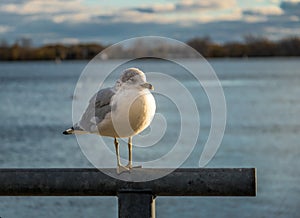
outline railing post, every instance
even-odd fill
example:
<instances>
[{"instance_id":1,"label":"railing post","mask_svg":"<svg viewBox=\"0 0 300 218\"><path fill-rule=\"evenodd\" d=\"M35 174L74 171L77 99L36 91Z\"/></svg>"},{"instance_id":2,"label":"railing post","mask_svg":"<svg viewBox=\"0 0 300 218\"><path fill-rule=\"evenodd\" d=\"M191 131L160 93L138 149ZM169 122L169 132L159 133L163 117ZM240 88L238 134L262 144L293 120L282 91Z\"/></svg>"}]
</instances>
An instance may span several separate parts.
<instances>
[{"instance_id":1,"label":"railing post","mask_svg":"<svg viewBox=\"0 0 300 218\"><path fill-rule=\"evenodd\" d=\"M148 191L125 190L123 191L119 191L117 197L118 195L118 210L119 218L155 218L155 198L152 194L152 193Z\"/></svg>"}]
</instances>

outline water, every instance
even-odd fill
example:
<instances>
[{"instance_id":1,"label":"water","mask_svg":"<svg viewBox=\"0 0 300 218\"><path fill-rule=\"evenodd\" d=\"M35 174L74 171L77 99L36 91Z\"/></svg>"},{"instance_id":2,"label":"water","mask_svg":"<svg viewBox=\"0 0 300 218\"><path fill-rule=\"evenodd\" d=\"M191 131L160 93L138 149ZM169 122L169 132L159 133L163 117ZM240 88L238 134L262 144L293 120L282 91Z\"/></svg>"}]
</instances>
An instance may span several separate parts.
<instances>
[{"instance_id":1,"label":"water","mask_svg":"<svg viewBox=\"0 0 300 218\"><path fill-rule=\"evenodd\" d=\"M300 201L299 173L300 159L299 137L300 129L300 85L300 59L281 59L228 59L210 60L222 83L226 98L228 114L226 132L221 146L216 155L207 167L256 167L258 179L257 197L169 197L157 197L156 204L158 217L298 217ZM83 61L56 63L51 62L0 63L0 118L1 122L0 131L0 167L93 167L80 150L75 137L66 137L60 133L71 124L72 116L72 95L79 76L87 63ZM117 217L117 199L113 197L0 197L0 217ZM202 93L196 96L201 112L201 130L205 133L200 136L199 145L205 141L210 120L208 103ZM183 166L196 167L202 150L201 146L197 146ZM154 67L152 62L144 63L146 68ZM164 112L168 112L168 108L163 108Z\"/></svg>"}]
</instances>

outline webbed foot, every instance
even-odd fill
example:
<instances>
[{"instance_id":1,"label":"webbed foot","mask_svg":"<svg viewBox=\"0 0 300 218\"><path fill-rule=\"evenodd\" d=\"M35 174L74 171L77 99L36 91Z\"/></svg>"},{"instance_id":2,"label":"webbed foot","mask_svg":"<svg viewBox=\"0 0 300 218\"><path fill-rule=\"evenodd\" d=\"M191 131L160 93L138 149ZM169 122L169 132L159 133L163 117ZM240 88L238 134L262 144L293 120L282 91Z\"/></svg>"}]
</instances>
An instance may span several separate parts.
<instances>
[{"instance_id":1,"label":"webbed foot","mask_svg":"<svg viewBox=\"0 0 300 218\"><path fill-rule=\"evenodd\" d=\"M125 172L129 172L130 170L131 169L126 166L119 165L121 166L118 166L116 170L117 170L117 174L121 174Z\"/></svg>"},{"instance_id":2,"label":"webbed foot","mask_svg":"<svg viewBox=\"0 0 300 218\"><path fill-rule=\"evenodd\" d=\"M142 168L142 166L132 166L132 164L128 164L127 163L126 168L130 169L135 168Z\"/></svg>"}]
</instances>

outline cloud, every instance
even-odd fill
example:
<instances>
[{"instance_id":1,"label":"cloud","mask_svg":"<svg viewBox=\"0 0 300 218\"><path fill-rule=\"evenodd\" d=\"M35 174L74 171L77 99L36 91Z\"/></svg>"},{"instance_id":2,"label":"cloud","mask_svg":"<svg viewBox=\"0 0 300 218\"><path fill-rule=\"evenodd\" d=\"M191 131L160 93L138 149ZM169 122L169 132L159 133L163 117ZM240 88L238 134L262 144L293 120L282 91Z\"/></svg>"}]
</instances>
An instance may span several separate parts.
<instances>
[{"instance_id":1,"label":"cloud","mask_svg":"<svg viewBox=\"0 0 300 218\"><path fill-rule=\"evenodd\" d=\"M133 8L129 8L128 10L135 11L142 13L160 13L173 12L176 8L176 4L170 3L166 3L168 4L154 4L151 6L137 7Z\"/></svg>"},{"instance_id":2,"label":"cloud","mask_svg":"<svg viewBox=\"0 0 300 218\"><path fill-rule=\"evenodd\" d=\"M199 1L193 0L183 0L177 3L158 4L154 4L150 6L146 6L140 7L131 8L128 10L136 11L142 13L174 13L191 12L196 11L213 10L217 10L222 9L229 8L236 5L236 4L235 0L220 1L218 0L203 0Z\"/></svg>"},{"instance_id":3,"label":"cloud","mask_svg":"<svg viewBox=\"0 0 300 218\"><path fill-rule=\"evenodd\" d=\"M229 8L233 6L236 6L236 1L234 0L221 1L215 0L205 0L201 1L181 1L180 3L176 4L176 7L177 11L183 11L202 10L212 10Z\"/></svg>"},{"instance_id":4,"label":"cloud","mask_svg":"<svg viewBox=\"0 0 300 218\"><path fill-rule=\"evenodd\" d=\"M27 1L22 1L16 2L15 0L15 3L4 4L0 6L0 11L11 13L27 15L36 14L62 13L69 12L74 12L79 11L82 9L81 2L80 0L66 1L53 0L51 1L34 0L31 0Z\"/></svg>"},{"instance_id":5,"label":"cloud","mask_svg":"<svg viewBox=\"0 0 300 218\"><path fill-rule=\"evenodd\" d=\"M142 13L154 13L157 12L153 9L155 8L146 7L142 8L144 7L140 7L136 8L132 8L133 11L136 11Z\"/></svg>"},{"instance_id":6,"label":"cloud","mask_svg":"<svg viewBox=\"0 0 300 218\"><path fill-rule=\"evenodd\" d=\"M131 7L105 7L99 4L93 5L85 4L85 0L68 0L64 1L54 0L50 1L34 0L13 0L8 3L0 2L0 28L1 38L14 40L20 37L24 36L32 38L36 44L60 42L65 43L69 43L81 41L92 41L104 43L112 43L132 37L147 35L159 35L174 38L180 40L185 41L194 37L210 35L212 39L220 42L237 40L241 40L244 35L251 34L259 36L266 36L275 39L290 35L300 35L299 28L299 19L300 3L293 1L286 1L274 3L268 6L240 8L234 0L224 1L211 0L193 1L175 1L164 4L143 5L139 4Z\"/></svg>"},{"instance_id":7,"label":"cloud","mask_svg":"<svg viewBox=\"0 0 300 218\"><path fill-rule=\"evenodd\" d=\"M1 34L6 33L12 31L13 31L14 28L10 26L4 25L0 25L0 32Z\"/></svg>"},{"instance_id":8,"label":"cloud","mask_svg":"<svg viewBox=\"0 0 300 218\"><path fill-rule=\"evenodd\" d=\"M0 4L7 4L7 2L16 4L20 4L26 2L27 1L31 1L29 0L5 0L7 1L4 0L0 2Z\"/></svg>"},{"instance_id":9,"label":"cloud","mask_svg":"<svg viewBox=\"0 0 300 218\"><path fill-rule=\"evenodd\" d=\"M146 22L169 23L177 23L180 25L188 25L192 22L208 22L218 20L227 20L240 19L241 15L240 10L234 7L236 4L235 0L222 1L214 0L204 0L200 1L190 0L181 1L172 3L161 4L145 5L139 7L123 8L117 11L112 11L110 14L103 17L98 15L99 20L102 17L106 22L110 17L112 22L130 22L137 23Z\"/></svg>"},{"instance_id":10,"label":"cloud","mask_svg":"<svg viewBox=\"0 0 300 218\"><path fill-rule=\"evenodd\" d=\"M62 1L58 0L45 1L41 0L27 0L29 1L21 0L16 0L11 2L8 4L0 4L0 12L2 13L18 15L23 15L27 20L32 21L42 19L42 20L47 19L53 20L56 23L61 23L67 21L71 23L74 22L87 22L91 20L95 16L100 13L105 13L104 9L98 7L94 7L88 6L84 4L84 0L66 0Z\"/></svg>"},{"instance_id":11,"label":"cloud","mask_svg":"<svg viewBox=\"0 0 300 218\"><path fill-rule=\"evenodd\" d=\"M282 10L283 10L285 14L294 15L300 16L300 1L284 1L282 2L281 2L280 6Z\"/></svg>"},{"instance_id":12,"label":"cloud","mask_svg":"<svg viewBox=\"0 0 300 218\"><path fill-rule=\"evenodd\" d=\"M261 16L276 15L280 15L284 13L282 9L280 7L271 5L273 6L271 6L259 7L250 9L248 10L244 10L243 13L244 15L249 16L247 15L254 16Z\"/></svg>"},{"instance_id":13,"label":"cloud","mask_svg":"<svg viewBox=\"0 0 300 218\"><path fill-rule=\"evenodd\" d=\"M85 13L71 13L73 14L68 14L56 15L51 18L55 23L61 23L67 21L71 23L80 22L89 22L91 20L91 16Z\"/></svg>"},{"instance_id":14,"label":"cloud","mask_svg":"<svg viewBox=\"0 0 300 218\"><path fill-rule=\"evenodd\" d=\"M261 22L265 22L265 21L279 17L284 14L284 12L280 7L273 5L269 6L259 7L249 9L243 11L243 20L250 23Z\"/></svg>"}]
</instances>

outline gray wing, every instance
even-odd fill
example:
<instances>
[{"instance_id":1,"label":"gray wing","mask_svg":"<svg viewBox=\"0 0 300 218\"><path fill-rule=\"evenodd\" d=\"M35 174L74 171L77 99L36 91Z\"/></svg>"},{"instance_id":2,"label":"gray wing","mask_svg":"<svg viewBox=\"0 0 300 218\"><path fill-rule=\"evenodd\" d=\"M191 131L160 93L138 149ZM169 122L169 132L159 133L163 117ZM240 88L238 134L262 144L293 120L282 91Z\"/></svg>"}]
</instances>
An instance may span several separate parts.
<instances>
[{"instance_id":1,"label":"gray wing","mask_svg":"<svg viewBox=\"0 0 300 218\"><path fill-rule=\"evenodd\" d=\"M94 132L95 130L95 125L99 124L105 117L107 113L111 112L111 104L110 106L111 99L115 92L113 88L105 88L107 89L102 89L100 90L90 99L89 104L81 119L79 123L79 127L85 131L90 132Z\"/></svg>"}]
</instances>

